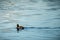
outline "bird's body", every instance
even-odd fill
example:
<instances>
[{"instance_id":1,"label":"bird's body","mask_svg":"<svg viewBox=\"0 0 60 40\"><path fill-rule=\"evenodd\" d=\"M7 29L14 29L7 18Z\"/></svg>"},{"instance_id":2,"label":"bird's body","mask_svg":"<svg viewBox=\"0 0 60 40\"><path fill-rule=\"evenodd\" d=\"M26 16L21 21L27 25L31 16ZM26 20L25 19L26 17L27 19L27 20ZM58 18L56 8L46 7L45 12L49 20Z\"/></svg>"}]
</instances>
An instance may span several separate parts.
<instances>
[{"instance_id":1,"label":"bird's body","mask_svg":"<svg viewBox=\"0 0 60 40\"><path fill-rule=\"evenodd\" d=\"M19 31L19 28L21 30L25 28L23 26L19 26L19 25L18 23L16 29L17 27L17 31Z\"/></svg>"}]
</instances>

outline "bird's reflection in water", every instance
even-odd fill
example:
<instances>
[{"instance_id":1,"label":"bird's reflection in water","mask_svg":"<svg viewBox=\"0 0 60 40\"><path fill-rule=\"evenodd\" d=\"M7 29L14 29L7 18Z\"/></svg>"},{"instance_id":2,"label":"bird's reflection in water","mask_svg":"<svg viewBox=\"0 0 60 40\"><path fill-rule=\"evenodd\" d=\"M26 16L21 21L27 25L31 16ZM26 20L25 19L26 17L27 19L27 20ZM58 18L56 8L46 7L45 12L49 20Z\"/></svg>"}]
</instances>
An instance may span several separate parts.
<instances>
[{"instance_id":1,"label":"bird's reflection in water","mask_svg":"<svg viewBox=\"0 0 60 40\"><path fill-rule=\"evenodd\" d=\"M18 32L16 33L18 33L24 29L20 29L16 31Z\"/></svg>"},{"instance_id":2,"label":"bird's reflection in water","mask_svg":"<svg viewBox=\"0 0 60 40\"><path fill-rule=\"evenodd\" d=\"M19 33L19 30L17 30L17 33Z\"/></svg>"}]
</instances>

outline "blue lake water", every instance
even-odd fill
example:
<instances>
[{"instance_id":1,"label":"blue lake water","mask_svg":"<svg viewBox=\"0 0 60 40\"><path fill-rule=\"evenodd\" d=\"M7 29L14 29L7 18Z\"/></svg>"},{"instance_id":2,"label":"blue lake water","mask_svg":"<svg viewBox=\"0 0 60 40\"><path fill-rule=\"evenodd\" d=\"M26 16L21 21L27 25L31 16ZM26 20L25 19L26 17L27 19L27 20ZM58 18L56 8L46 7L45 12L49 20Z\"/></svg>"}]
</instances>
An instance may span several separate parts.
<instances>
[{"instance_id":1,"label":"blue lake water","mask_svg":"<svg viewBox=\"0 0 60 40\"><path fill-rule=\"evenodd\" d=\"M0 0L0 40L60 40L60 33L59 35L60 31L60 0ZM16 24L18 24L23 26L26 28L24 30L20 30L18 33L16 29Z\"/></svg>"}]
</instances>

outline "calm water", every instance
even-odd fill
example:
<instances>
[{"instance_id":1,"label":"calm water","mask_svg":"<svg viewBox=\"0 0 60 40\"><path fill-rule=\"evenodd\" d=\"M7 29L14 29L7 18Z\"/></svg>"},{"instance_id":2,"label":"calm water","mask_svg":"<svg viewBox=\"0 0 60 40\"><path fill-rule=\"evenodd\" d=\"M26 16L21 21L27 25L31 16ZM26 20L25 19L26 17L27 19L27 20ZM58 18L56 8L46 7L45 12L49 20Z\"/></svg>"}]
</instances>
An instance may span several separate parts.
<instances>
[{"instance_id":1,"label":"calm water","mask_svg":"<svg viewBox=\"0 0 60 40\"><path fill-rule=\"evenodd\" d=\"M60 28L59 30L60 26L60 0L0 0L0 40L60 40L60 33L59 35L60 32ZM17 23L24 26L25 28L24 30L20 30L17 34L16 28L16 25Z\"/></svg>"}]
</instances>

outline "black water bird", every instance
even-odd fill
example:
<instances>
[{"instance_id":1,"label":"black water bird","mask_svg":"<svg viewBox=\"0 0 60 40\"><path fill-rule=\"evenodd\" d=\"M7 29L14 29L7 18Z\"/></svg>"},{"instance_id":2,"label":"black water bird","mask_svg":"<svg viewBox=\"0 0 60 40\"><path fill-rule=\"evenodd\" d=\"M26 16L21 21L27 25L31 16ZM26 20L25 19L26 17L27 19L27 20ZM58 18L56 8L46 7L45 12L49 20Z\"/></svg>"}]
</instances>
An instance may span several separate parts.
<instances>
[{"instance_id":1,"label":"black water bird","mask_svg":"<svg viewBox=\"0 0 60 40\"><path fill-rule=\"evenodd\" d=\"M19 24L17 24L17 28L16 26L17 31L22 30L25 28L23 26L19 26Z\"/></svg>"}]
</instances>

